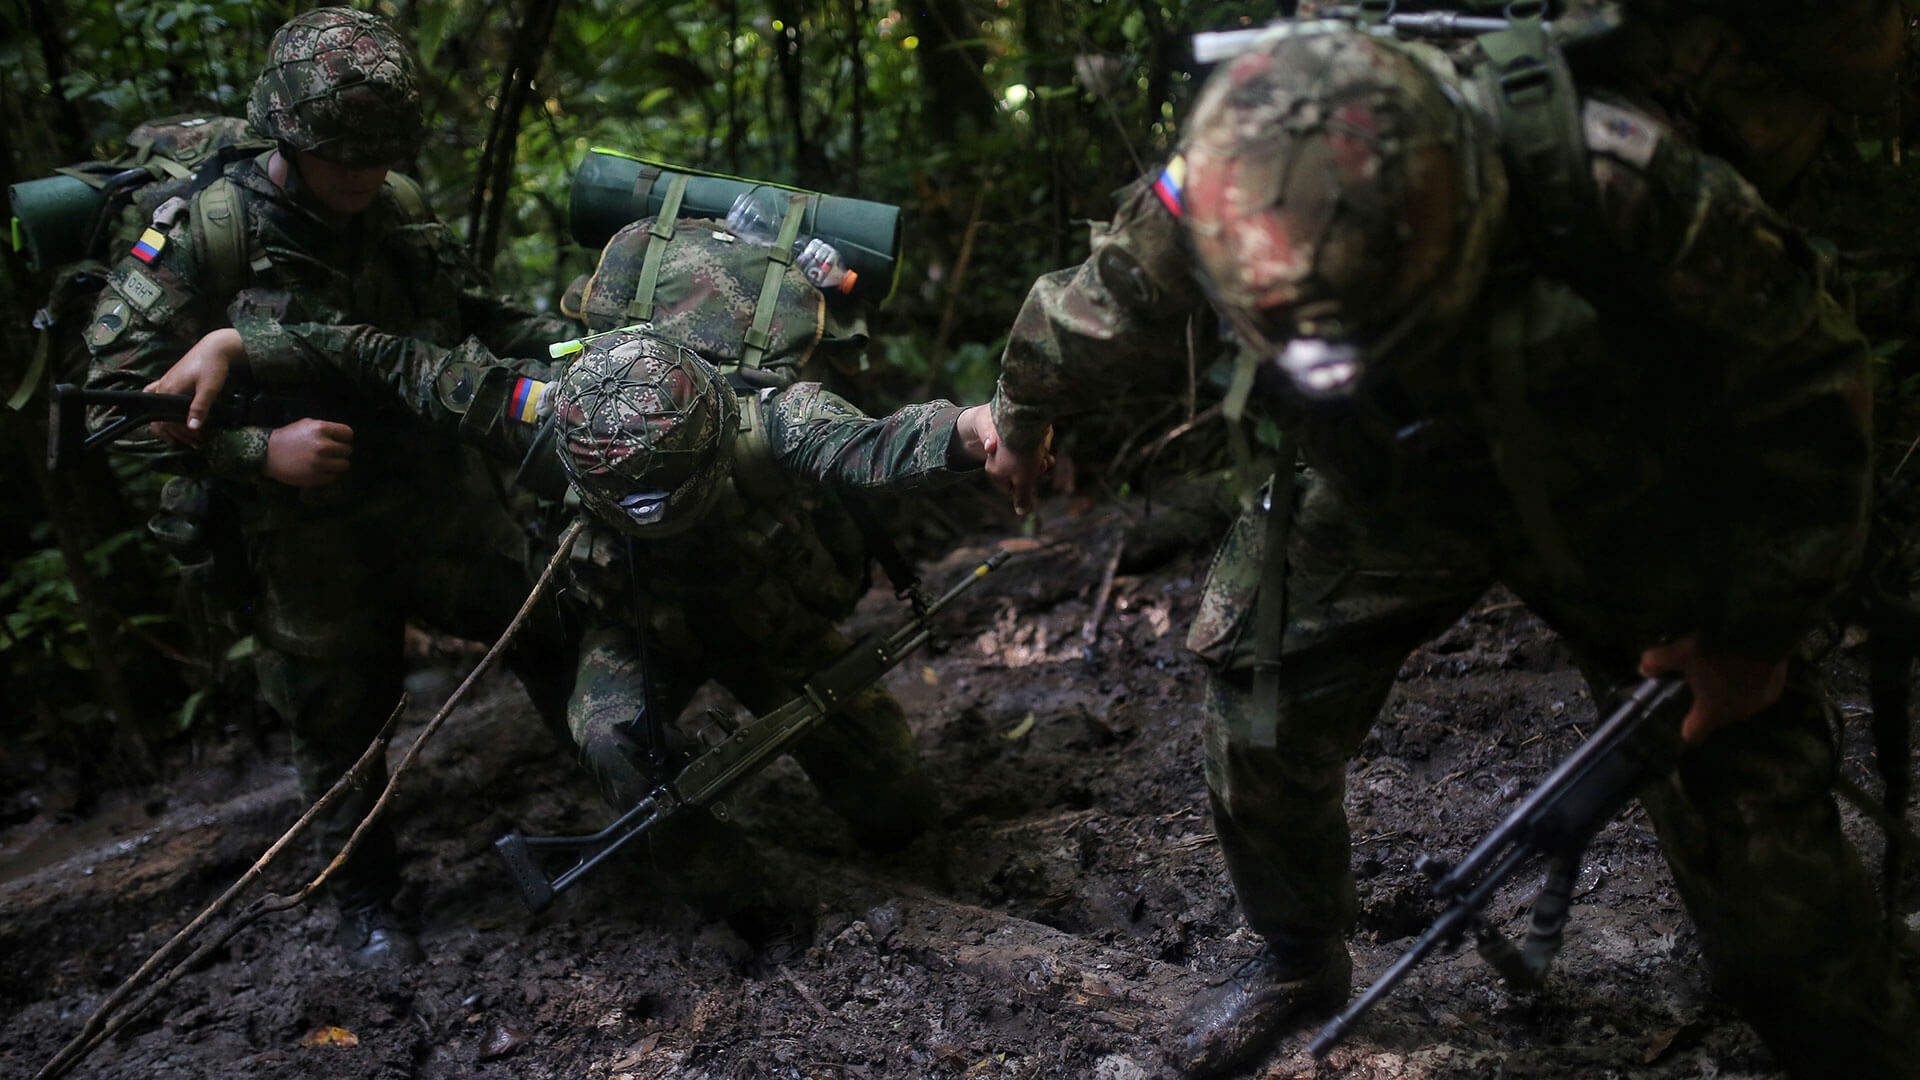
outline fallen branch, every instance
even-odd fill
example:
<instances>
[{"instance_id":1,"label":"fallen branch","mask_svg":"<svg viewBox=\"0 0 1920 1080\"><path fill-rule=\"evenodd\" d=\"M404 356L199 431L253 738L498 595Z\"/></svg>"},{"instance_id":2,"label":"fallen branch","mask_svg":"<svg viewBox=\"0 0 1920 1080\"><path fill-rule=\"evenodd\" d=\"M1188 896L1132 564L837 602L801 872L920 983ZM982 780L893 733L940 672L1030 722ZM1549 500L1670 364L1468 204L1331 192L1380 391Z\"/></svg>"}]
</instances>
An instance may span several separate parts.
<instances>
[{"instance_id":1,"label":"fallen branch","mask_svg":"<svg viewBox=\"0 0 1920 1080\"><path fill-rule=\"evenodd\" d=\"M390 776L383 792L346 843L321 872L296 893L263 897L251 903L213 938L170 968L130 1006L122 1007L135 993L258 878L313 819L339 801L346 790L362 781L374 762L384 757L394 729L407 704L404 696L373 741L357 760L241 877L155 953L90 1015L79 1032L36 1075L35 1080L53 1080L71 1070L93 1049L137 1018L158 996L243 929L265 915L297 907L319 890L356 850L363 837L389 805L400 780L469 689L489 669L515 637L535 605L543 598L556 572L585 524L578 519L560 538L554 555L505 631L424 728Z\"/></svg>"},{"instance_id":2,"label":"fallen branch","mask_svg":"<svg viewBox=\"0 0 1920 1080\"><path fill-rule=\"evenodd\" d=\"M1107 608L1118 566L1122 558L1125 546L1125 536L1123 531L1114 544L1113 549L1104 567L1101 580L1097 590L1092 608L1082 628L1081 636L1088 652L1092 650Z\"/></svg>"}]
</instances>

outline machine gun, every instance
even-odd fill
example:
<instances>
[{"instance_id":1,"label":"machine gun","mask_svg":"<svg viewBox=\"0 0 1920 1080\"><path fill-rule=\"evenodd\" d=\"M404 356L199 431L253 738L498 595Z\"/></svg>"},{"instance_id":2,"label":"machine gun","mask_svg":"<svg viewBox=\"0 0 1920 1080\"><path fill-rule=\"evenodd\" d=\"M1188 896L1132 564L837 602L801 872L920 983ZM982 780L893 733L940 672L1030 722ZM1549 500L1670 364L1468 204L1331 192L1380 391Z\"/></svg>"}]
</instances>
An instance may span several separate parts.
<instances>
[{"instance_id":1,"label":"machine gun","mask_svg":"<svg viewBox=\"0 0 1920 1080\"><path fill-rule=\"evenodd\" d=\"M1471 928L1480 953L1510 985L1527 990L1540 986L1560 945L1579 862L1591 838L1646 784L1672 767L1678 753L1679 720L1691 699L1683 681L1675 677L1646 678L1621 698L1591 737L1580 746L1456 866L1423 854L1414 864L1432 880L1432 890L1445 907L1413 945L1361 995L1321 1030L1309 1048L1319 1058L1339 1043L1352 1026L1437 947L1456 945ZM1482 911L1495 892L1536 855L1546 858L1547 876L1534 901L1525 943L1519 946L1481 920Z\"/></svg>"},{"instance_id":2,"label":"machine gun","mask_svg":"<svg viewBox=\"0 0 1920 1080\"><path fill-rule=\"evenodd\" d=\"M702 807L724 821L729 814L724 798L738 784L780 756L801 737L926 642L931 637L931 617L985 575L1004 563L1010 553L998 550L940 597L914 607L914 617L890 634L866 637L809 680L794 699L767 714L739 723L715 711L698 734L703 749L671 778L658 786L608 826L592 835L545 837L509 833L494 842L530 912L537 915L557 896L621 847L678 814ZM548 874L536 853L572 856L573 864L557 874Z\"/></svg>"}]
</instances>

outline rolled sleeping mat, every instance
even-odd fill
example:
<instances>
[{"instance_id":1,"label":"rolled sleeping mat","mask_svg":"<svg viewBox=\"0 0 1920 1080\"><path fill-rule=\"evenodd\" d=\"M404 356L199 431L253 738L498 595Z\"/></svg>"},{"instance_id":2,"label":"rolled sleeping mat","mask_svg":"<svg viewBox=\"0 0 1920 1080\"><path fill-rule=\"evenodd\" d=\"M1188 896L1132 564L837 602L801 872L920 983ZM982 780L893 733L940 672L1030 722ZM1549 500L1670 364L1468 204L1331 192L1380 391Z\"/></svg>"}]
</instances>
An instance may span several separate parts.
<instances>
[{"instance_id":1,"label":"rolled sleeping mat","mask_svg":"<svg viewBox=\"0 0 1920 1080\"><path fill-rule=\"evenodd\" d=\"M9 186L13 249L26 251L30 269L39 271L86 256L88 243L107 195L101 188L70 175L58 174Z\"/></svg>"},{"instance_id":2,"label":"rolled sleeping mat","mask_svg":"<svg viewBox=\"0 0 1920 1080\"><path fill-rule=\"evenodd\" d=\"M607 148L592 148L577 170L570 193L570 224L576 242L599 250L616 231L633 221L656 216L675 173L688 177L678 217L724 220L739 194L761 188L805 194L806 204L800 234L833 243L849 267L859 274L851 294L878 303L892 293L897 275L901 237L898 205L806 192L786 186L704 172L656 162Z\"/></svg>"}]
</instances>

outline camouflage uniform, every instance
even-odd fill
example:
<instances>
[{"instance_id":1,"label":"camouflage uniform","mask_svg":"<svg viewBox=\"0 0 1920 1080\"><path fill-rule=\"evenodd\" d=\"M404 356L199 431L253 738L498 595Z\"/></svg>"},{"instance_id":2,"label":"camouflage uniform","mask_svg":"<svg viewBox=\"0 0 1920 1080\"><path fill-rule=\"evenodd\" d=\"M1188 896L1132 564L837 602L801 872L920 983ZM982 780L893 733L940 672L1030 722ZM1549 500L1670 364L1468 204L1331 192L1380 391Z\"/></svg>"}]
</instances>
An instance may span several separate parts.
<instances>
[{"instance_id":1,"label":"camouflage uniform","mask_svg":"<svg viewBox=\"0 0 1920 1080\"><path fill-rule=\"evenodd\" d=\"M315 798L360 755L401 696L403 619L418 615L440 630L489 641L501 631L526 594L525 534L505 510L496 484L475 452L416 426L384 399L343 394L330 387L281 386L294 405L276 424L311 415L347 423L355 430L352 468L341 480L315 488L293 488L262 478L269 427L211 431L199 452L176 451L147 436L122 444L164 470L216 478L231 490L246 557L261 693L290 726L303 792ZM409 180L394 177L369 209L349 217L327 211L299 188L295 173L284 191L269 177L266 155L227 166L223 178L239 193L252 267L235 292L218 293L200 232L206 198L161 207L154 228L165 237L150 260L130 253L115 265L86 337L93 356L90 387L139 390L207 331L233 325L252 349L283 320L372 325L420 341L452 344L473 333L504 353L533 351L578 329L568 320L532 315L492 297L455 235L426 212ZM399 884L393 833L382 825L336 879L343 908L385 901ZM566 690L556 628L529 635L519 668L534 698L557 718ZM370 783L353 790L319 825L320 848L331 855L370 807L384 780L384 762ZM382 155L406 139L380 141L376 124L365 132ZM341 8L306 16L307 30Z\"/></svg>"},{"instance_id":2,"label":"camouflage uniform","mask_svg":"<svg viewBox=\"0 0 1920 1080\"><path fill-rule=\"evenodd\" d=\"M650 760L649 726L667 732L703 682L716 681L760 714L796 697L804 681L849 645L834 625L850 613L868 584L866 543L841 501L865 491L906 491L954 474L950 456L959 409L943 400L908 406L880 419L869 418L816 382L729 390L732 432L705 473L714 486L691 529L661 537L624 535L597 516L572 550L567 598L585 623L567 720L582 759L612 806L629 807L661 779ZM579 500L553 454L537 446L541 423L526 402L548 396L547 364L497 362L477 340L447 351L365 328L285 327L272 348L248 354L256 379L304 381L331 371L370 393L381 388L440 431L459 434L504 461L526 462L528 483L553 499ZM930 822L933 804L904 715L888 690L875 684L797 745L793 754L860 843L882 849L901 846Z\"/></svg>"},{"instance_id":3,"label":"camouflage uniform","mask_svg":"<svg viewBox=\"0 0 1920 1080\"><path fill-rule=\"evenodd\" d=\"M1326 411L1289 399L1280 417L1297 436L1303 467L1292 485L1276 714L1254 707L1250 621L1265 566L1268 514L1243 514L1217 555L1187 644L1208 661L1206 770L1216 825L1241 905L1293 978L1340 958L1357 913L1342 797L1346 770L1410 650L1449 627L1496 581L1509 586L1570 642L1598 701L1630 677L1641 649L1693 632L1707 649L1765 658L1785 655L1843 581L1864 536L1868 449L1865 348L1827 287L1827 268L1734 171L1617 98L1582 105L1592 197L1583 248L1544 246L1517 177L1512 206L1486 181L1480 209L1495 227L1484 267L1459 257L1454 278L1478 283L1470 302L1398 339L1343 408ZM1799 672L1779 704L1689 750L1678 772L1642 795L1723 991L1794 1076L1916 1075L1915 1003L1877 916L1872 884L1842 834L1828 787L1836 765L1827 710ZM1463 88L1474 51L1389 45L1347 31L1300 35L1236 59L1207 88L1187 142L1186 213L1192 214L1202 163L1250 190L1208 193L1307 215L1326 205L1362 220L1265 253L1266 287L1298 299L1296 334L1318 304L1364 308L1408 266L1367 251L1369 214L1449 213L1378 181L1418 135L1384 121L1397 83L1431 76ZM1183 372L1187 321L1205 313L1191 234L1145 180L1127 190L1084 264L1039 279L1021 310L1004 357L994 419L1009 446L1036 447L1051 419L1106 398L1116 383ZM1474 139L1495 141L1493 119L1476 114ZM1334 203L1325 175L1358 191ZM1211 280L1215 297L1246 285ZM1316 98L1360 84L1367 93Z\"/></svg>"}]
</instances>

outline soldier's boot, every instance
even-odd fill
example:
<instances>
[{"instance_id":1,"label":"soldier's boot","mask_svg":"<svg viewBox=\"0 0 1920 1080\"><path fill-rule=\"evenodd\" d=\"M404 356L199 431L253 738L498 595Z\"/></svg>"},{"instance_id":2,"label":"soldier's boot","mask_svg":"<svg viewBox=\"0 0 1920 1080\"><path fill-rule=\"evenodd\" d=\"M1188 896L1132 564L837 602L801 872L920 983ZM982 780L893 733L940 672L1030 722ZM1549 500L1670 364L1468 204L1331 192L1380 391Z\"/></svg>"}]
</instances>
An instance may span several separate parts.
<instances>
[{"instance_id":1,"label":"soldier's boot","mask_svg":"<svg viewBox=\"0 0 1920 1080\"><path fill-rule=\"evenodd\" d=\"M1173 1024L1165 1054L1169 1064L1193 1080L1215 1076L1245 1064L1266 1052L1280 1037L1300 1027L1305 1021L1333 1012L1346 1001L1351 985L1352 961L1343 945L1317 964L1288 964L1270 945L1237 967L1227 979L1198 995Z\"/></svg>"},{"instance_id":2,"label":"soldier's boot","mask_svg":"<svg viewBox=\"0 0 1920 1080\"><path fill-rule=\"evenodd\" d=\"M362 969L390 966L406 966L420 962L425 956L414 932L387 900L342 907L335 936L336 944L343 950L350 965Z\"/></svg>"}]
</instances>

